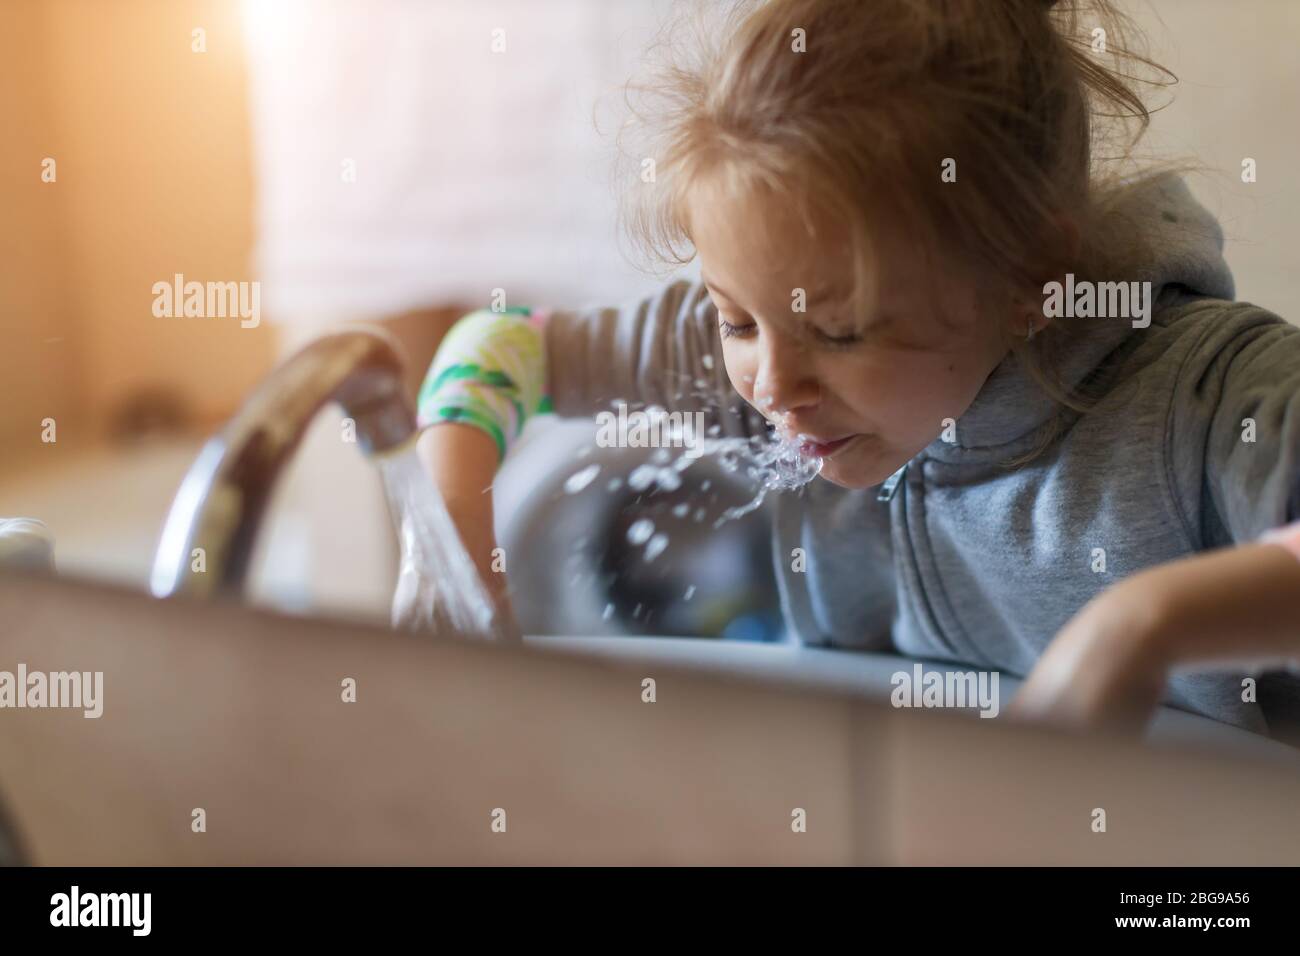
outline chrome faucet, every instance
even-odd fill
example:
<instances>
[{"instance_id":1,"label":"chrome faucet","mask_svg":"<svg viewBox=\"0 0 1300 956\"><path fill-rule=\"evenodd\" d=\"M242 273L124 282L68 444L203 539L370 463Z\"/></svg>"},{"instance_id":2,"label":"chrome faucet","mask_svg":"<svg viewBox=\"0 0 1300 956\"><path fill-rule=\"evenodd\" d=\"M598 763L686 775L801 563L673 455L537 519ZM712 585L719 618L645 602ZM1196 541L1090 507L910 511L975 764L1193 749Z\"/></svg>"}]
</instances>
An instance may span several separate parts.
<instances>
[{"instance_id":1,"label":"chrome faucet","mask_svg":"<svg viewBox=\"0 0 1300 956\"><path fill-rule=\"evenodd\" d=\"M414 437L417 430L415 413L404 390L404 361L390 339L373 331L346 331L319 338L283 362L250 396L231 421L205 445L183 480L165 522L150 579L151 592L159 598L183 594L205 597L240 595L249 571L256 535L275 483L317 413L327 404L338 403L355 425L356 442L366 455L384 454Z\"/></svg>"}]
</instances>

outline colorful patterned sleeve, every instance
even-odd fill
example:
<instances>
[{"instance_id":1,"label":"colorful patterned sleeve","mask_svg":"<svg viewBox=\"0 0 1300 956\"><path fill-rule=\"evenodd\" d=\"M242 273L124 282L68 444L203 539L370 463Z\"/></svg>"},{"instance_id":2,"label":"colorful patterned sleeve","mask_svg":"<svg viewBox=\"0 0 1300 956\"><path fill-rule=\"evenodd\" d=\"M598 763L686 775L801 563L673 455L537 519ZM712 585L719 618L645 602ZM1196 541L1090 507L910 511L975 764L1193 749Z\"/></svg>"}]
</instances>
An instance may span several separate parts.
<instances>
[{"instance_id":1,"label":"colorful patterned sleeve","mask_svg":"<svg viewBox=\"0 0 1300 956\"><path fill-rule=\"evenodd\" d=\"M1272 543L1280 545L1288 550L1300 560L1300 521L1288 525L1273 529L1263 534L1259 539L1260 543Z\"/></svg>"},{"instance_id":2,"label":"colorful patterned sleeve","mask_svg":"<svg viewBox=\"0 0 1300 956\"><path fill-rule=\"evenodd\" d=\"M421 428L443 422L458 422L476 427L493 437L502 461L532 415L551 412L552 405L547 386L544 326L551 312L515 306L501 311L479 310L462 317L451 327L441 344L422 385L418 397L418 420Z\"/></svg>"}]
</instances>

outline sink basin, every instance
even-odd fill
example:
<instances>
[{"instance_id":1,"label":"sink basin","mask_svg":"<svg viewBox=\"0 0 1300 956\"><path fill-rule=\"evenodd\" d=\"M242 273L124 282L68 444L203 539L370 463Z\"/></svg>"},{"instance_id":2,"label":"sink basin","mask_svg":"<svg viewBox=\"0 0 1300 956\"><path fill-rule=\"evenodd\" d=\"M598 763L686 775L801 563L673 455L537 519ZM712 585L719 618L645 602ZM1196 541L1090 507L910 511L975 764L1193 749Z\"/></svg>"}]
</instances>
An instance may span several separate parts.
<instances>
[{"instance_id":1,"label":"sink basin","mask_svg":"<svg viewBox=\"0 0 1300 956\"><path fill-rule=\"evenodd\" d=\"M364 623L286 616L233 603L168 598L28 572L0 571L0 670L103 672L103 714L94 720L73 709L0 710L0 799L28 862L52 865L307 864L874 864L1293 865L1300 861L1300 770L1252 749L1195 751L1065 735L944 712L894 709L843 676L850 667L881 674L895 663L864 656L741 645L682 645L670 639L602 645L575 638L540 638L515 648L401 633ZM1087 825L1094 807L1106 807L1114 833L1101 837ZM809 829L795 837L790 826L794 808L806 811ZM641 700L644 677L656 679L656 703ZM491 829L496 811L506 812L506 833ZM201 809L206 828L191 827Z\"/></svg>"},{"instance_id":2,"label":"sink basin","mask_svg":"<svg viewBox=\"0 0 1300 956\"><path fill-rule=\"evenodd\" d=\"M643 635L628 637L577 637L535 636L524 639L533 646L612 659L627 663L664 664L694 668L707 673L741 675L813 690L831 691L886 702L895 686L890 679L900 671L910 674L916 661L897 655L811 647L788 643L774 644ZM1151 744L1193 747L1236 754L1250 754L1300 767L1300 751L1287 744L1191 713L1167 707L1159 707L1144 738ZM1015 676L998 673L999 703L1005 708L1023 682ZM972 670L960 664L921 661L924 673Z\"/></svg>"}]
</instances>

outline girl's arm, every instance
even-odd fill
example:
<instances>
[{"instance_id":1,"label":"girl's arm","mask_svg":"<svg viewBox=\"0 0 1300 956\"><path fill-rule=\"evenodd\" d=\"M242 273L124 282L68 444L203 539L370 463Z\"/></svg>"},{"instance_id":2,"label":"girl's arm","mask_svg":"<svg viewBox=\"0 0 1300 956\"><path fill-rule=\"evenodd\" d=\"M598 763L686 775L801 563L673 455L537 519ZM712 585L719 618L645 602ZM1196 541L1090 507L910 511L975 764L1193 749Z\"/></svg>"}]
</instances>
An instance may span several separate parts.
<instances>
[{"instance_id":1,"label":"girl's arm","mask_svg":"<svg viewBox=\"0 0 1300 956\"><path fill-rule=\"evenodd\" d=\"M1183 338L1189 344L1169 400L1165 475L1174 504L1190 540L1205 550L1201 555L1138 572L1103 593L1070 620L1041 657L1009 711L1081 727L1141 728L1159 701L1171 668L1298 659L1300 650L1300 562L1265 533L1300 518L1300 329L1253 305L1196 302L1179 321L1200 324Z\"/></svg>"},{"instance_id":2,"label":"girl's arm","mask_svg":"<svg viewBox=\"0 0 1300 956\"><path fill-rule=\"evenodd\" d=\"M457 421L491 436L503 461L530 417L551 411L565 417L587 417L612 408L612 402L625 401L631 410L653 405L680 412L702 411L725 436L746 436L767 431L762 419L731 388L724 365L716 312L703 284L680 280L628 306L574 311L553 311L516 307L500 312L481 310L463 317L447 333L420 390L418 405L421 426Z\"/></svg>"},{"instance_id":3,"label":"girl's arm","mask_svg":"<svg viewBox=\"0 0 1300 956\"><path fill-rule=\"evenodd\" d=\"M703 283L680 280L641 300L622 307L556 312L548 320L545 333L549 388L554 413L567 417L585 417L611 409L611 402L625 400L632 409L653 405L680 412L703 412L709 425L718 425L721 435L745 437L766 433L764 420L733 389L726 373L716 310Z\"/></svg>"},{"instance_id":4,"label":"girl's arm","mask_svg":"<svg viewBox=\"0 0 1300 956\"><path fill-rule=\"evenodd\" d=\"M1079 729L1105 729L1127 732L1140 732L1158 704L1169 672L1178 666L1239 667L1248 672L1300 664L1300 522L1264 535L1258 543L1220 550L1162 565L1132 575L1094 599L1067 624L1038 662L1008 710L1012 717L1039 720Z\"/></svg>"}]
</instances>

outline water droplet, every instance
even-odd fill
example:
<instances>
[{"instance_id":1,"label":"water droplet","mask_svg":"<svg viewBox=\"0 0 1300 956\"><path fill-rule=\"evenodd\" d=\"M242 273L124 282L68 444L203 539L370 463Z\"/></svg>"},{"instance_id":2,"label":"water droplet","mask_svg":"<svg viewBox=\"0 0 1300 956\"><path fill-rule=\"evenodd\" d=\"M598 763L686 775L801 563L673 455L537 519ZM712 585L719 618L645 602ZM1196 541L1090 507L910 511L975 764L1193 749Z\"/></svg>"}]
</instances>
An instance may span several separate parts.
<instances>
[{"instance_id":1,"label":"water droplet","mask_svg":"<svg viewBox=\"0 0 1300 956\"><path fill-rule=\"evenodd\" d=\"M678 490L681 486L682 482L677 471L671 468L662 468L657 471L656 476L656 482L660 490L668 492Z\"/></svg>"},{"instance_id":2,"label":"water droplet","mask_svg":"<svg viewBox=\"0 0 1300 956\"><path fill-rule=\"evenodd\" d=\"M628 485L632 490L642 491L650 487L654 480L655 475L658 469L654 465L641 465L634 469L628 478Z\"/></svg>"},{"instance_id":3,"label":"water droplet","mask_svg":"<svg viewBox=\"0 0 1300 956\"><path fill-rule=\"evenodd\" d=\"M569 494L575 494L587 487L600 471L601 466L597 464L592 464L571 476L566 481L564 485L565 492Z\"/></svg>"},{"instance_id":4,"label":"water droplet","mask_svg":"<svg viewBox=\"0 0 1300 956\"><path fill-rule=\"evenodd\" d=\"M614 492L623 486L623 479L619 477L615 477L608 482L606 487L609 492Z\"/></svg>"},{"instance_id":5,"label":"water droplet","mask_svg":"<svg viewBox=\"0 0 1300 956\"><path fill-rule=\"evenodd\" d=\"M644 557L647 562L653 561L657 557L665 550L668 545L669 539L667 535L662 533L657 533L651 538L645 549Z\"/></svg>"},{"instance_id":6,"label":"water droplet","mask_svg":"<svg viewBox=\"0 0 1300 956\"><path fill-rule=\"evenodd\" d=\"M649 540L654 531L654 523L648 519L639 519L630 526L627 532L627 538L629 542L635 545L640 545Z\"/></svg>"},{"instance_id":7,"label":"water droplet","mask_svg":"<svg viewBox=\"0 0 1300 956\"><path fill-rule=\"evenodd\" d=\"M608 621L615 611L613 603L610 603L605 606L602 616L602 620Z\"/></svg>"},{"instance_id":8,"label":"water droplet","mask_svg":"<svg viewBox=\"0 0 1300 956\"><path fill-rule=\"evenodd\" d=\"M688 601L692 599L696 591L696 585L689 585L684 594L684 600Z\"/></svg>"},{"instance_id":9,"label":"water droplet","mask_svg":"<svg viewBox=\"0 0 1300 956\"><path fill-rule=\"evenodd\" d=\"M672 513L675 517L682 518L686 516L689 512L690 508L689 504L685 503L677 504L672 510Z\"/></svg>"},{"instance_id":10,"label":"water droplet","mask_svg":"<svg viewBox=\"0 0 1300 956\"><path fill-rule=\"evenodd\" d=\"M643 491L653 488L660 491L667 492L674 491L681 487L681 479L678 474L679 470L676 466L663 467L651 464L643 464L634 469L628 478L628 486L634 490Z\"/></svg>"}]
</instances>

